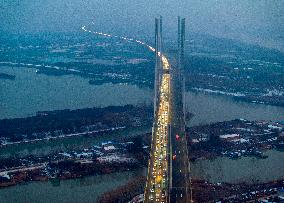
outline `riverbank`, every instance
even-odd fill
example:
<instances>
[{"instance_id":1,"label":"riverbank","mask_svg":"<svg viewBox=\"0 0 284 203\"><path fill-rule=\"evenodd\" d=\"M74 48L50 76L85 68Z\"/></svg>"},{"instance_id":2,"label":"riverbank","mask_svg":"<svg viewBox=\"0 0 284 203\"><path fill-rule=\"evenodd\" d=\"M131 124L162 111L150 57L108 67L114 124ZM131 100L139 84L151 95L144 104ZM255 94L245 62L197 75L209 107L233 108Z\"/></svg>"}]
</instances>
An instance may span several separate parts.
<instances>
[{"instance_id":1,"label":"riverbank","mask_svg":"<svg viewBox=\"0 0 284 203\"><path fill-rule=\"evenodd\" d=\"M192 189L192 200L195 202L209 203L216 202L241 202L245 203L256 202L280 202L284 200L284 178L278 180L261 183L241 183L237 184L225 183L212 183L202 179L191 179ZM103 194L98 198L98 203L114 203L120 201L132 203L137 202L143 202L145 196L143 195L146 177L142 176L130 181L126 184Z\"/></svg>"},{"instance_id":2,"label":"riverbank","mask_svg":"<svg viewBox=\"0 0 284 203\"><path fill-rule=\"evenodd\" d=\"M72 110L45 111L39 112L34 116L25 118L7 119L0 120L0 146L34 142L76 136L94 136L127 128L146 126L151 124L152 120L152 108L149 106L140 106L127 105L123 106L111 106L103 108L91 108Z\"/></svg>"},{"instance_id":3,"label":"riverbank","mask_svg":"<svg viewBox=\"0 0 284 203\"><path fill-rule=\"evenodd\" d=\"M231 161L236 162L242 157L249 162L254 159L260 159L257 163L261 163L261 160L268 161L281 159L282 153L279 154L280 158L274 157L275 153L269 153L274 151L269 150L268 153L264 150L270 149L281 149L283 144L283 124L270 121L250 121L243 119L234 119L236 120L215 123L211 124L192 127L187 129L189 148L193 174L199 177L205 176L202 171L206 166L201 165L209 160L208 166L214 165L211 161L219 162L219 159L224 159L221 163L226 162L231 159ZM34 179L43 180L56 176L56 172L47 172L47 168L50 168L50 164L57 162L63 162L67 161L72 169L72 164L84 163L88 170L93 171L85 174L80 174L79 172L71 173L68 168L64 168L68 174L68 176L64 173L63 177L74 178L92 174L98 166L95 163L109 162L114 164L114 170L117 163L125 162L138 163L146 166L149 154L149 147L151 143L150 133L145 133L127 138L122 138L122 142L110 140L106 140L99 144L94 144L88 147L74 148L67 150L50 153L43 155L32 155L1 158L1 166L2 170L1 175L4 180L13 176L17 172L38 170L35 175L31 172L33 179L26 179L25 175L23 179L19 178L15 182L11 181L12 185L20 182ZM273 162L268 165L277 168L281 165ZM281 173L276 173L276 177L281 177ZM216 172L215 176L224 176ZM196 173L196 168L199 168L199 173ZM178 156L179 152L172 152ZM261 166L265 172L265 166ZM212 171L208 168L208 174ZM249 177L256 177L250 174ZM82 168L78 164L77 168ZM242 179L242 175L237 178ZM4 181L3 187L7 183ZM221 174L224 169L219 171Z\"/></svg>"},{"instance_id":4,"label":"riverbank","mask_svg":"<svg viewBox=\"0 0 284 203\"><path fill-rule=\"evenodd\" d=\"M45 181L55 179L70 179L88 176L91 175L102 175L102 174L118 172L128 170L133 170L146 166L148 158L148 153L143 149L148 149L142 145L142 141L138 138L134 138L133 141L124 142L122 143L109 141L101 143L101 145L93 145L92 147L79 150L74 150L51 154L47 156L41 156L35 157L31 156L22 158L16 158L0 159L1 166L0 171L0 187L6 187L29 181Z\"/></svg>"},{"instance_id":5,"label":"riverbank","mask_svg":"<svg viewBox=\"0 0 284 203\"><path fill-rule=\"evenodd\" d=\"M99 107L114 106L122 106L127 104L136 105L144 104L151 105L153 101L153 91L148 88L139 88L138 86L127 84L105 84L98 86L89 84L87 79L77 75L65 75L60 77L37 74L35 68L26 68L21 66L19 67L12 67L2 66L0 71L7 74L16 75L15 81L6 80L0 81L3 86L0 96L0 103L4 108L1 109L0 118L15 118L32 116L36 115L36 112L46 110L50 111L60 109L72 109ZM282 117L283 119L284 108L279 106L275 106L245 102L237 100L232 97L225 95L215 94L204 92L188 91L186 94L186 102L188 105L188 111L194 113L195 116L189 125L197 125L210 122L229 120L242 117L251 120L276 120Z\"/></svg>"},{"instance_id":6,"label":"riverbank","mask_svg":"<svg viewBox=\"0 0 284 203\"><path fill-rule=\"evenodd\" d=\"M284 200L284 178L274 181L262 183L249 184L245 183L234 184L226 183L211 183L205 180L195 179L192 180L192 186L193 190L192 192L193 196L193 200L196 202L208 203L217 202L242 202L246 203L253 202L280 202Z\"/></svg>"},{"instance_id":7,"label":"riverbank","mask_svg":"<svg viewBox=\"0 0 284 203\"><path fill-rule=\"evenodd\" d=\"M237 119L230 121L220 122L187 128L189 148L191 161L195 161L197 159L204 159L213 158L219 156L226 156L232 159L237 159L243 156L253 156L259 158L267 158L267 156L262 153L263 150L272 149L284 150L284 125L281 121L277 122L269 121L251 121L244 119Z\"/></svg>"},{"instance_id":8,"label":"riverbank","mask_svg":"<svg viewBox=\"0 0 284 203\"><path fill-rule=\"evenodd\" d=\"M123 160L118 160L122 157L116 156L117 160L110 163L106 162L102 162L90 159L68 160L38 164L34 165L31 167L20 168L16 169L12 169L8 171L0 172L0 188L6 188L4 187L14 186L18 184L25 183L32 181L55 181L78 178L95 175L100 175L118 172L128 171L132 171L142 167L138 165L138 161L132 158L127 157L123 157Z\"/></svg>"},{"instance_id":9,"label":"riverbank","mask_svg":"<svg viewBox=\"0 0 284 203\"><path fill-rule=\"evenodd\" d=\"M12 187L8 187L0 189L1 201L8 203L12 203L16 202L20 203L35 202L40 202L44 203L52 201L53 202L73 203L82 202L96 202L98 197L105 192L109 191L125 184L129 181L145 173L144 169L138 169L133 171L125 171L117 173L113 173L101 175L96 175L73 179L61 180L53 180L41 182L37 181L33 181L28 183L23 183Z\"/></svg>"},{"instance_id":10,"label":"riverbank","mask_svg":"<svg viewBox=\"0 0 284 203\"><path fill-rule=\"evenodd\" d=\"M134 85L153 89L154 63L153 59L154 55L143 42L123 37L114 38L104 37L109 35L107 34L97 33L87 26L81 28L86 32L76 33L76 37L72 34L65 33L64 39L56 34L30 36L21 36L18 40L24 43L19 46L8 38L4 41L0 48L6 50L6 55L0 63L0 66L22 67L36 70L36 77L46 76L50 77L54 76L58 77L71 76L69 75L85 78L88 84L100 85L104 85L108 83L130 85ZM283 107L283 53L278 51L226 39L217 38L204 35L200 36L195 34L192 41L186 43L185 49L191 47L190 52L185 53L185 77L191 79L186 81L186 86L187 90L192 90L212 92L219 94L231 95L239 99L255 103L263 103L271 105L278 105ZM176 49L165 50L170 55L176 55ZM169 40L166 45L170 47L177 42ZM26 39L31 38L27 44ZM94 34L99 36L94 38ZM108 46L113 48L108 50ZM42 53L46 56L42 58ZM42 43L38 44L42 39Z\"/></svg>"}]
</instances>

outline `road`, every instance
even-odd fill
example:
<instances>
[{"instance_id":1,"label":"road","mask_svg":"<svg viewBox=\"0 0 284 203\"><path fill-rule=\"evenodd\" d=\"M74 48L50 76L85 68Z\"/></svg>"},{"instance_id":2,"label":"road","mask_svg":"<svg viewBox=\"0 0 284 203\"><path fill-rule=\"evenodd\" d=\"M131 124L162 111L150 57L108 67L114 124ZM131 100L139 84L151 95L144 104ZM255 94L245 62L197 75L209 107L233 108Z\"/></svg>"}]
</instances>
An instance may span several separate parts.
<instances>
[{"instance_id":1,"label":"road","mask_svg":"<svg viewBox=\"0 0 284 203\"><path fill-rule=\"evenodd\" d=\"M159 202L163 203L168 202L189 202L189 166L185 130L185 124L183 118L183 109L182 84L180 75L171 70L168 58L158 51L158 55L162 62L162 68L161 81L159 87L156 110L154 117L154 122L152 132L152 136L151 151L148 166L148 172L144 196L144 202ZM146 47L151 51L156 52L155 48L141 41L126 37L111 36L113 35L97 32L93 32L86 29L86 26L82 26L82 30L98 35L109 37L119 38L131 42L135 42ZM178 134L178 140L176 137Z\"/></svg>"},{"instance_id":2,"label":"road","mask_svg":"<svg viewBox=\"0 0 284 203\"><path fill-rule=\"evenodd\" d=\"M182 81L179 71L174 71L170 70L170 65L168 60L165 56L160 54L163 70L161 84L159 88L159 96L157 109L153 129L151 151L148 167L148 173L145 194L145 202L159 202L163 203L168 202L175 202L179 203L190 202L189 164L188 157L187 144L185 131L184 114L183 110Z\"/></svg>"},{"instance_id":3,"label":"road","mask_svg":"<svg viewBox=\"0 0 284 203\"><path fill-rule=\"evenodd\" d=\"M168 163L168 159L169 150L168 146L169 138L169 129L170 119L169 115L170 107L170 84L171 78L169 72L169 68L170 68L168 60L165 56L159 53L160 58L161 56L162 62L163 73L162 75L161 84L159 88L159 92L158 105L155 117L155 121L152 132L153 132L152 140L151 151L148 167L148 175L146 185L146 190L148 194L144 196L150 199L146 200L149 202L167 202L168 192L168 170L169 168Z\"/></svg>"},{"instance_id":4,"label":"road","mask_svg":"<svg viewBox=\"0 0 284 203\"><path fill-rule=\"evenodd\" d=\"M45 167L48 162L43 162L45 163L41 163L35 164L31 166L27 167L28 166L21 167L17 167L11 168L7 170L1 170L0 172L0 176L4 176L10 173L12 173L24 171L29 171L37 169L41 169Z\"/></svg>"}]
</instances>

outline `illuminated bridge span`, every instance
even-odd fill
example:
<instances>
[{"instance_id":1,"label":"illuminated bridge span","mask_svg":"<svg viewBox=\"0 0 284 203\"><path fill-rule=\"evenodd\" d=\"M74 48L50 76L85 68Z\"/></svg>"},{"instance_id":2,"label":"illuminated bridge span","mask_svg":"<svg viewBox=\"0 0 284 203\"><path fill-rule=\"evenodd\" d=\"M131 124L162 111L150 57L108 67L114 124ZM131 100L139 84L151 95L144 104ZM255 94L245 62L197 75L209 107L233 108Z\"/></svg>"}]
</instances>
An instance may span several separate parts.
<instances>
[{"instance_id":1,"label":"illuminated bridge span","mask_svg":"<svg viewBox=\"0 0 284 203\"><path fill-rule=\"evenodd\" d=\"M129 42L134 42L147 47L151 51L155 52L155 78L154 119L152 131L152 140L150 157L148 167L148 172L146 185L144 195L144 203L162 202L179 203L186 203L191 202L189 175L190 166L189 165L185 131L184 84L183 67L185 32L185 19L178 18L178 53L176 58L171 61L175 64L170 65L167 57L162 51L162 17L155 19L155 48L139 40L127 37L123 37L95 31L88 30L86 26L82 26L82 30L89 33L106 37L110 37L122 39Z\"/></svg>"},{"instance_id":2,"label":"illuminated bridge span","mask_svg":"<svg viewBox=\"0 0 284 203\"><path fill-rule=\"evenodd\" d=\"M190 202L190 190L189 173L190 168L188 159L185 129L184 86L183 68L185 29L185 19L178 18L178 53L177 57L174 61L176 66L170 65L168 60L162 51L162 17L155 19L155 52L156 56L155 69L155 88L154 111L154 119L152 131L152 140L150 157L148 165L148 169L147 180L144 195L144 202L148 203L155 202Z\"/></svg>"}]
</instances>

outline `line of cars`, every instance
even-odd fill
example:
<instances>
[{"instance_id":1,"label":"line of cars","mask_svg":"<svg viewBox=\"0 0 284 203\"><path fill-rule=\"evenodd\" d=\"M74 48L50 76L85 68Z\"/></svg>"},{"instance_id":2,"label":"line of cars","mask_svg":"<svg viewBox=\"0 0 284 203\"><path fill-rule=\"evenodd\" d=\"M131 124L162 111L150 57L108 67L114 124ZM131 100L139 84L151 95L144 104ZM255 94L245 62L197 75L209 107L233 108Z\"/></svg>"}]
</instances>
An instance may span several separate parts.
<instances>
[{"instance_id":1,"label":"line of cars","mask_svg":"<svg viewBox=\"0 0 284 203\"><path fill-rule=\"evenodd\" d=\"M148 171L152 174L149 174L149 179L147 184L150 184L149 191L149 201L155 202L159 202L163 203L167 202L168 175L168 160L167 156L168 152L168 139L169 131L168 133L169 117L169 109L170 109L169 105L170 77L169 73L165 72L162 76L161 84L160 89L160 101L157 113L157 118L156 123L154 127L154 132L153 136L154 136L152 145L155 145L151 148L155 150L151 155L150 166ZM163 69L168 69L169 65L167 59L162 55Z\"/></svg>"}]
</instances>

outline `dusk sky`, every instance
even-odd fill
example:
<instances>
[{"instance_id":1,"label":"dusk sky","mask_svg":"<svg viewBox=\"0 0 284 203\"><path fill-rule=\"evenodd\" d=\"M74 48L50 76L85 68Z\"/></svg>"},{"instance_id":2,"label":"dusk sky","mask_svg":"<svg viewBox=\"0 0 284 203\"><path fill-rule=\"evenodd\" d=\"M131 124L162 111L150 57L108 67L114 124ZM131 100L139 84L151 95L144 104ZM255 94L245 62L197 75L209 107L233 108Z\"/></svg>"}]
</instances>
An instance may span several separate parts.
<instances>
[{"instance_id":1,"label":"dusk sky","mask_svg":"<svg viewBox=\"0 0 284 203\"><path fill-rule=\"evenodd\" d=\"M124 202L165 203L244 202L278 202L283 199L284 175L284 0L0 0L0 203L58 202L79 203L95 202L100 203Z\"/></svg>"},{"instance_id":2,"label":"dusk sky","mask_svg":"<svg viewBox=\"0 0 284 203\"><path fill-rule=\"evenodd\" d=\"M94 29L100 31L122 34L129 36L151 36L153 33L153 19L155 16L162 15L165 21L164 25L167 33L172 33L176 32L176 16L181 15L187 19L187 32L195 32L203 34L209 34L214 36L231 38L275 48L283 51L284 39L283 35L284 31L284 1L274 0L262 0L258 1L250 0L205 0L201 1L193 0L159 0L153 1L147 0L143 1L131 0L79 0L75 1L71 0L2 0L0 3L0 31L17 32L37 32L50 31L54 32L73 31L79 31L81 26L94 22Z\"/></svg>"}]
</instances>

